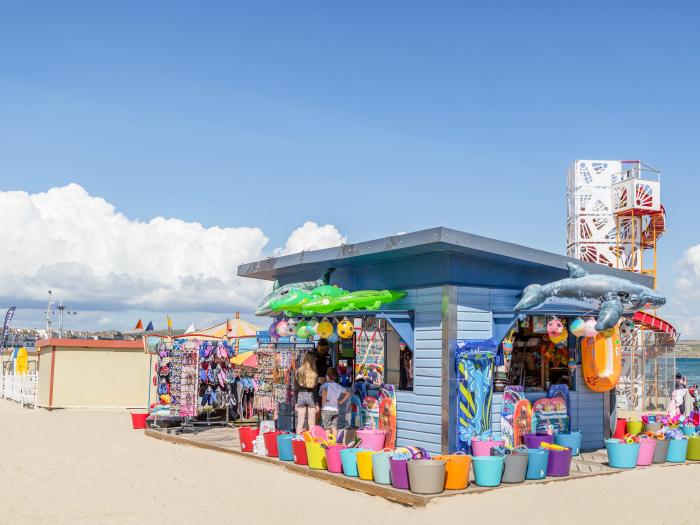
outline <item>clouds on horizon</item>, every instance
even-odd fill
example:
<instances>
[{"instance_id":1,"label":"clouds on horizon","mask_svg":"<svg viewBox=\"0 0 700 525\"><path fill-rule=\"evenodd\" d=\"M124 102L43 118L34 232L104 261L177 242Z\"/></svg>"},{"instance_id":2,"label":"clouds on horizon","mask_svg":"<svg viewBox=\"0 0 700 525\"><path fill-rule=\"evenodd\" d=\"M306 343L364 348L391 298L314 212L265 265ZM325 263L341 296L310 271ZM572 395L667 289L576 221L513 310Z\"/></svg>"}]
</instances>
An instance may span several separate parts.
<instances>
[{"instance_id":1,"label":"clouds on horizon","mask_svg":"<svg viewBox=\"0 0 700 525\"><path fill-rule=\"evenodd\" d=\"M675 323L683 339L700 339L700 244L696 244L686 250L676 266L677 275L676 282L677 295L673 301L673 305L678 312L675 316Z\"/></svg>"},{"instance_id":2,"label":"clouds on horizon","mask_svg":"<svg viewBox=\"0 0 700 525\"><path fill-rule=\"evenodd\" d=\"M33 194L21 191L0 192L0 222L3 226L3 241L0 245L0 299L30 309L39 309L46 305L47 290L52 290L54 297L70 303L73 308L102 312L133 310L227 313L251 310L270 283L236 277L236 269L239 264L262 259L268 254L284 254L304 250L336 246L347 241L334 226L307 222L291 233L284 247L267 250L268 239L259 227L205 227L200 223L157 217L147 221L130 220L103 198L92 196L76 183Z\"/></svg>"}]
</instances>

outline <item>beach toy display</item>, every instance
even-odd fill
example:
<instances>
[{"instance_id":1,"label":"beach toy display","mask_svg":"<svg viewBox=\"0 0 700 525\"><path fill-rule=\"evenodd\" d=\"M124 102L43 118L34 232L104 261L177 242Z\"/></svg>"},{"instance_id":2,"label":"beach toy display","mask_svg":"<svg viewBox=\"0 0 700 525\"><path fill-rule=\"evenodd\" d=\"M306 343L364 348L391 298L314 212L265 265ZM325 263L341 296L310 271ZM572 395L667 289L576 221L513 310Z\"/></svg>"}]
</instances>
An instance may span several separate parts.
<instances>
[{"instance_id":1,"label":"beach toy display","mask_svg":"<svg viewBox=\"0 0 700 525\"><path fill-rule=\"evenodd\" d=\"M505 441L501 440L494 440L490 438L475 438L477 437L471 439L471 446L472 456L489 456L491 453L491 449L497 447L502 447L505 445Z\"/></svg>"},{"instance_id":2,"label":"beach toy display","mask_svg":"<svg viewBox=\"0 0 700 525\"><path fill-rule=\"evenodd\" d=\"M528 464L526 474L526 479L535 480L544 479L546 476L549 454L549 450L541 448L533 449L528 448Z\"/></svg>"},{"instance_id":3,"label":"beach toy display","mask_svg":"<svg viewBox=\"0 0 700 525\"><path fill-rule=\"evenodd\" d=\"M263 436L267 457L278 457L277 436L283 433L279 431L273 431L271 432L267 432L263 434Z\"/></svg>"},{"instance_id":4,"label":"beach toy display","mask_svg":"<svg viewBox=\"0 0 700 525\"><path fill-rule=\"evenodd\" d=\"M446 474L444 488L448 490L461 490L466 489L469 483L469 475L471 467L472 458L464 453L458 453L456 454L434 456L433 460L445 461L445 470Z\"/></svg>"},{"instance_id":5,"label":"beach toy display","mask_svg":"<svg viewBox=\"0 0 700 525\"><path fill-rule=\"evenodd\" d=\"M686 458L687 460L700 461L700 436L696 435L691 437L687 440L688 442Z\"/></svg>"},{"instance_id":6,"label":"beach toy display","mask_svg":"<svg viewBox=\"0 0 700 525\"><path fill-rule=\"evenodd\" d=\"M542 442L541 447L549 451L549 454L547 466L547 476L558 477L565 477L569 475L572 458L572 452L570 448Z\"/></svg>"},{"instance_id":7,"label":"beach toy display","mask_svg":"<svg viewBox=\"0 0 700 525\"><path fill-rule=\"evenodd\" d=\"M384 431L370 428L362 428L357 431L357 436L361 441L361 447L369 450L380 451L384 449L386 433Z\"/></svg>"},{"instance_id":8,"label":"beach toy display","mask_svg":"<svg viewBox=\"0 0 700 525\"><path fill-rule=\"evenodd\" d=\"M277 442L278 456L280 460L285 461L293 461L294 459L293 445L292 442L294 435L289 433L281 433L277 435Z\"/></svg>"},{"instance_id":9,"label":"beach toy display","mask_svg":"<svg viewBox=\"0 0 700 525\"><path fill-rule=\"evenodd\" d=\"M253 452L253 444L256 439L258 435L259 430L256 428L245 426L239 428L239 438L241 450L243 452Z\"/></svg>"},{"instance_id":10,"label":"beach toy display","mask_svg":"<svg viewBox=\"0 0 700 525\"><path fill-rule=\"evenodd\" d=\"M375 453L372 457L372 465L374 481L379 484L385 485L389 485L391 481L390 472L390 467L391 449L385 449L381 452Z\"/></svg>"},{"instance_id":11,"label":"beach toy display","mask_svg":"<svg viewBox=\"0 0 700 525\"><path fill-rule=\"evenodd\" d=\"M638 466L647 466L652 465L655 448L658 441L650 437L645 436L640 438L639 442L640 444L640 449L638 458L637 463Z\"/></svg>"},{"instance_id":12,"label":"beach toy display","mask_svg":"<svg viewBox=\"0 0 700 525\"><path fill-rule=\"evenodd\" d=\"M578 456L580 453L582 441L582 433L579 431L573 431L569 433L559 433L554 435L554 443L561 446L566 447L571 449L572 456Z\"/></svg>"},{"instance_id":13,"label":"beach toy display","mask_svg":"<svg viewBox=\"0 0 700 525\"><path fill-rule=\"evenodd\" d=\"M343 474L349 477L358 477L358 473L357 454L366 451L365 449L357 448L346 448L341 450L340 451L340 455Z\"/></svg>"},{"instance_id":14,"label":"beach toy display","mask_svg":"<svg viewBox=\"0 0 700 525\"><path fill-rule=\"evenodd\" d=\"M356 454L357 467L358 473L358 477L361 479L371 481L373 480L373 467L372 456L377 452L369 450L365 450Z\"/></svg>"},{"instance_id":15,"label":"beach toy display","mask_svg":"<svg viewBox=\"0 0 700 525\"><path fill-rule=\"evenodd\" d=\"M475 481L476 485L484 487L495 487L500 485L504 468L504 456L474 456L472 459Z\"/></svg>"},{"instance_id":16,"label":"beach toy display","mask_svg":"<svg viewBox=\"0 0 700 525\"><path fill-rule=\"evenodd\" d=\"M538 433L528 433L523 436L525 446L529 449L535 449L540 447L541 443L554 444L554 437L553 435Z\"/></svg>"},{"instance_id":17,"label":"beach toy display","mask_svg":"<svg viewBox=\"0 0 700 525\"><path fill-rule=\"evenodd\" d=\"M514 449L511 454L505 455L504 468L502 479L502 483L520 483L525 481L528 464L528 449L524 446L519 446Z\"/></svg>"},{"instance_id":18,"label":"beach toy display","mask_svg":"<svg viewBox=\"0 0 700 525\"><path fill-rule=\"evenodd\" d=\"M336 473L342 473L342 463L340 453L347 446L343 444L334 444L326 446L325 451L327 468L329 472Z\"/></svg>"},{"instance_id":19,"label":"beach toy display","mask_svg":"<svg viewBox=\"0 0 700 525\"><path fill-rule=\"evenodd\" d=\"M444 489L446 470L446 462L443 460L434 460L428 456L421 458L413 458L407 462L410 491L417 494L440 494Z\"/></svg>"},{"instance_id":20,"label":"beach toy display","mask_svg":"<svg viewBox=\"0 0 700 525\"><path fill-rule=\"evenodd\" d=\"M636 467L639 455L640 447L638 440L634 440L632 436L628 438L618 439L612 438L605 440L606 448L608 456L608 462L611 467L623 469L631 469Z\"/></svg>"}]
</instances>

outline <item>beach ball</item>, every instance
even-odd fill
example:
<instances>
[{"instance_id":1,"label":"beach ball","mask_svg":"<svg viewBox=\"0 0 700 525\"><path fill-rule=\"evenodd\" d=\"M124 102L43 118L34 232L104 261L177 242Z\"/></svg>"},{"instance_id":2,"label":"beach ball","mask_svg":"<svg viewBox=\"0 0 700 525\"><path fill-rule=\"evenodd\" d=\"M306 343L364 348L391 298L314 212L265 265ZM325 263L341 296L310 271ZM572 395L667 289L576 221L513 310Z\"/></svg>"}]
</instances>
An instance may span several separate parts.
<instances>
[{"instance_id":1,"label":"beach ball","mask_svg":"<svg viewBox=\"0 0 700 525\"><path fill-rule=\"evenodd\" d=\"M287 321L283 319L283 320L279 321L276 326L276 334L281 337L283 337L287 336Z\"/></svg>"},{"instance_id":2,"label":"beach ball","mask_svg":"<svg viewBox=\"0 0 700 525\"><path fill-rule=\"evenodd\" d=\"M569 329L572 334L577 337L580 337L584 335L585 326L585 322L580 317L573 320L569 325Z\"/></svg>"},{"instance_id":3,"label":"beach ball","mask_svg":"<svg viewBox=\"0 0 700 525\"><path fill-rule=\"evenodd\" d=\"M302 339L306 339L309 337L307 329L307 322L302 320L302 321L298 322L296 326L296 336Z\"/></svg>"},{"instance_id":4,"label":"beach ball","mask_svg":"<svg viewBox=\"0 0 700 525\"><path fill-rule=\"evenodd\" d=\"M297 326L297 324L296 320L292 319L288 319L287 322L287 327L286 334L287 336L291 336L295 335Z\"/></svg>"},{"instance_id":5,"label":"beach ball","mask_svg":"<svg viewBox=\"0 0 700 525\"><path fill-rule=\"evenodd\" d=\"M631 336L634 330L634 325L633 321L629 320L625 320L620 323L619 328L619 332L621 336Z\"/></svg>"},{"instance_id":6,"label":"beach ball","mask_svg":"<svg viewBox=\"0 0 700 525\"><path fill-rule=\"evenodd\" d=\"M596 329L595 330L596 320L594 319L589 319L585 321L584 328L584 336L589 337L595 337L598 333Z\"/></svg>"},{"instance_id":7,"label":"beach ball","mask_svg":"<svg viewBox=\"0 0 700 525\"><path fill-rule=\"evenodd\" d=\"M563 323L559 319L555 317L547 323L547 331L548 335L552 341L556 343L557 341L554 340L554 338L559 337L563 332L564 328Z\"/></svg>"},{"instance_id":8,"label":"beach ball","mask_svg":"<svg viewBox=\"0 0 700 525\"><path fill-rule=\"evenodd\" d=\"M352 322L345 318L339 322L337 328L337 332L340 338L345 339L352 337L354 329Z\"/></svg>"},{"instance_id":9,"label":"beach ball","mask_svg":"<svg viewBox=\"0 0 700 525\"><path fill-rule=\"evenodd\" d=\"M333 333L333 327L331 323L325 318L318 324L318 326L316 330L320 338L329 338Z\"/></svg>"}]
</instances>

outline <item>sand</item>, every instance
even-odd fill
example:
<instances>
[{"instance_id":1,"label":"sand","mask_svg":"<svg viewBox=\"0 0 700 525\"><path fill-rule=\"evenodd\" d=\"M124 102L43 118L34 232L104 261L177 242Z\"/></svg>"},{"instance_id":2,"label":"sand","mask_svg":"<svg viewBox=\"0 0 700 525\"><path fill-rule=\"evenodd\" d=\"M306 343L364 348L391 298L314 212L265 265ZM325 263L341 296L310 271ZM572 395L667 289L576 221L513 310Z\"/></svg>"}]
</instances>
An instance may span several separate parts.
<instances>
[{"instance_id":1,"label":"sand","mask_svg":"<svg viewBox=\"0 0 700 525\"><path fill-rule=\"evenodd\" d=\"M0 399L3 456L0 465L0 523L18 524L63 523L159 523L163 524L242 523L308 524L333 523L386 524L479 523L579 523L700 523L700 465L648 469L570 481L517 487L486 493L445 498L422 509L409 509L386 501L285 472L276 467L197 448L175 445L145 437L141 431L131 430L127 411L29 410Z\"/></svg>"}]
</instances>

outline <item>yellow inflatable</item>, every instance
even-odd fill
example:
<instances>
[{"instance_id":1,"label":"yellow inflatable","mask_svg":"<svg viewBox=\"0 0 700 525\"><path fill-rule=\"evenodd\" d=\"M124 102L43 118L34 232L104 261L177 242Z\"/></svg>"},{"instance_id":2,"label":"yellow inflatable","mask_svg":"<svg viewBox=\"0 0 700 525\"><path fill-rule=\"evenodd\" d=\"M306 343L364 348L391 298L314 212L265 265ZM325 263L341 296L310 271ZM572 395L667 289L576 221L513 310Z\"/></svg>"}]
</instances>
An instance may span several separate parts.
<instances>
[{"instance_id":1,"label":"yellow inflatable","mask_svg":"<svg viewBox=\"0 0 700 525\"><path fill-rule=\"evenodd\" d=\"M22 347L17 350L15 365L15 373L22 375L27 374L28 368L28 354L26 348Z\"/></svg>"},{"instance_id":2,"label":"yellow inflatable","mask_svg":"<svg viewBox=\"0 0 700 525\"><path fill-rule=\"evenodd\" d=\"M582 343L582 374L587 385L593 392L605 392L613 389L618 383L621 371L621 345L619 331L617 327L605 333L600 333L594 337L584 337Z\"/></svg>"}]
</instances>

